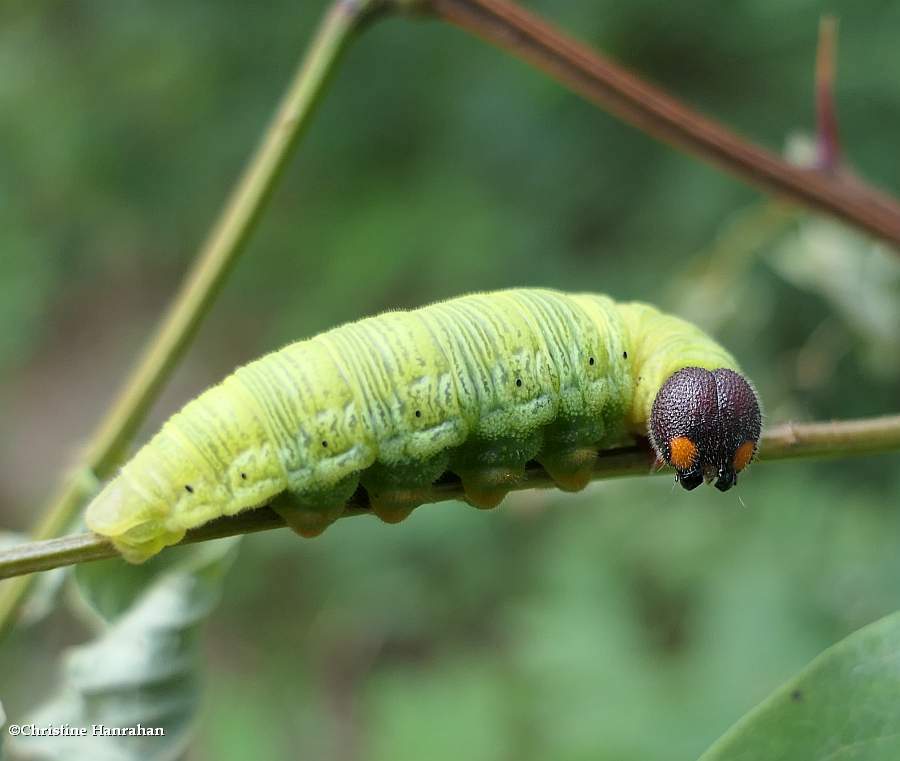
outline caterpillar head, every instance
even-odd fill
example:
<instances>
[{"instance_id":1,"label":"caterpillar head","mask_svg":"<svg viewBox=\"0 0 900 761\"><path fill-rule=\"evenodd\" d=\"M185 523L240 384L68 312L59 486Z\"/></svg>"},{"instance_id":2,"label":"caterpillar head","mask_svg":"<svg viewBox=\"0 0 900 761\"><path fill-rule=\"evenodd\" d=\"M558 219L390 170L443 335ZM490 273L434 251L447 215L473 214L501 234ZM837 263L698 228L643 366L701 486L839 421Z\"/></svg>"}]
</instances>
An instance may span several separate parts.
<instances>
[{"instance_id":1,"label":"caterpillar head","mask_svg":"<svg viewBox=\"0 0 900 761\"><path fill-rule=\"evenodd\" d=\"M702 481L714 482L717 489L726 491L736 484L738 473L750 463L756 452L761 430L761 415L758 397L752 386L741 374L729 369L708 370L695 367L687 367L677 371L664 382L653 403L649 427L651 440L658 456L676 470L676 480L687 490L695 489Z\"/></svg>"}]
</instances>

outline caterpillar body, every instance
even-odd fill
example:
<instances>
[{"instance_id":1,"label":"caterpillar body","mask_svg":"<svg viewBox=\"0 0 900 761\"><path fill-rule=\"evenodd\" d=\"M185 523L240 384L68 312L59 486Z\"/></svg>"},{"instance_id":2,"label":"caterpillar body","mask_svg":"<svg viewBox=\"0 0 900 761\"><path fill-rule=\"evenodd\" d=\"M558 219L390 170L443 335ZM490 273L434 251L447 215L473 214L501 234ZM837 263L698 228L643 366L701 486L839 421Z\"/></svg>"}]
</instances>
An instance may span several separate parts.
<instances>
[{"instance_id":1,"label":"caterpillar body","mask_svg":"<svg viewBox=\"0 0 900 761\"><path fill-rule=\"evenodd\" d=\"M725 491L754 456L761 428L758 400L731 355L695 326L643 303L617 303L603 295L515 289L464 296L411 311L395 311L353 322L283 348L246 365L187 404L114 477L87 508L86 521L91 531L109 538L128 561L140 562L182 539L186 531L218 517L270 504L299 535L314 536L335 520L359 485L366 489L373 512L387 522L399 522L424 500L427 489L446 470L460 476L468 503L481 508L495 507L523 474L527 461L538 460L562 490L579 490L588 483L597 450L649 433L661 459L675 467L679 482L688 489L707 479Z\"/></svg>"}]
</instances>

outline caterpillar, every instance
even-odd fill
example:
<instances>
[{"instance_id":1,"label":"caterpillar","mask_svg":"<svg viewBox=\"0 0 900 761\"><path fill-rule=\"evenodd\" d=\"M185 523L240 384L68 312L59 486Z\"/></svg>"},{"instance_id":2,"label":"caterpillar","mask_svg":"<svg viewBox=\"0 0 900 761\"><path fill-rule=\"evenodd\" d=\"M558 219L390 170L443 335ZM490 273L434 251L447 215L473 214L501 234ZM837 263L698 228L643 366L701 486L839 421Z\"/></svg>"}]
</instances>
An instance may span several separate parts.
<instances>
[{"instance_id":1,"label":"caterpillar","mask_svg":"<svg viewBox=\"0 0 900 761\"><path fill-rule=\"evenodd\" d=\"M696 326L642 303L617 303L605 295L533 289L514 289L468 295L410 311L393 311L354 322L292 344L241 367L172 416L87 506L86 526L110 540L127 561L141 562L182 539L186 531L221 516L269 504L300 536L317 536L341 514L348 499L360 485L367 491L372 511L387 523L399 522L424 501L427 488L446 470L460 477L466 501L478 508L494 508L523 475L526 462L537 460L561 489L575 492L588 485L597 450L648 435L661 461L674 467L677 481L687 490L709 480L724 492L755 456L762 423L757 395L731 355Z\"/></svg>"}]
</instances>

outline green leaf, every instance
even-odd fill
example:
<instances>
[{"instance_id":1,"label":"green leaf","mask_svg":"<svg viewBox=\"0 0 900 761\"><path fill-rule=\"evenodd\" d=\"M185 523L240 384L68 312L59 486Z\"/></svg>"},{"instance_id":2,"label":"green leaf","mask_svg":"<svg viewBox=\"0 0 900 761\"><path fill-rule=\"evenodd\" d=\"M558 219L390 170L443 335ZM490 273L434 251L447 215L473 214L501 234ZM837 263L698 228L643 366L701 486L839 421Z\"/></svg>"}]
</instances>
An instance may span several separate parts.
<instances>
[{"instance_id":1,"label":"green leaf","mask_svg":"<svg viewBox=\"0 0 900 761\"><path fill-rule=\"evenodd\" d=\"M65 725L87 729L87 737L16 737L9 745L27 758L50 759L92 758L101 761L159 761L177 758L184 752L199 700L198 626L218 602L225 573L232 562L237 541L222 540L184 548L176 560L146 576L143 588L121 561L107 566L108 576L129 578L130 584L116 583L104 588L100 574L89 575L90 583L82 588L104 600L104 612L110 615L95 640L69 649L64 655L63 674L57 694L20 723L41 727ZM136 731L161 728L164 736L141 734L118 736L93 734L95 725ZM104 597L104 589L116 590Z\"/></svg>"},{"instance_id":2,"label":"green leaf","mask_svg":"<svg viewBox=\"0 0 900 761\"><path fill-rule=\"evenodd\" d=\"M888 247L834 221L817 217L805 219L792 234L784 237L779 245L770 250L769 259L774 270L785 280L799 289L816 295L825 300L834 316L857 340L847 343L847 348L860 352L873 369L893 379L898 370L897 356L900 342L900 261Z\"/></svg>"},{"instance_id":3,"label":"green leaf","mask_svg":"<svg viewBox=\"0 0 900 761\"><path fill-rule=\"evenodd\" d=\"M5 734L4 729L6 725L6 718L2 703L0 701L0 760L3 756L3 738Z\"/></svg>"},{"instance_id":4,"label":"green leaf","mask_svg":"<svg viewBox=\"0 0 900 761\"><path fill-rule=\"evenodd\" d=\"M740 720L701 757L700 761L862 761L896 761L900 756L900 613L895 613L854 633L816 658L807 668Z\"/></svg>"},{"instance_id":5,"label":"green leaf","mask_svg":"<svg viewBox=\"0 0 900 761\"><path fill-rule=\"evenodd\" d=\"M74 575L83 602L104 621L113 622L133 605L137 599L158 579L167 574L201 572L209 563L215 563L226 549L239 541L240 536L223 541L206 542L195 545L184 545L173 547L144 563L137 565L126 563L120 558L81 564L75 567Z\"/></svg>"}]
</instances>

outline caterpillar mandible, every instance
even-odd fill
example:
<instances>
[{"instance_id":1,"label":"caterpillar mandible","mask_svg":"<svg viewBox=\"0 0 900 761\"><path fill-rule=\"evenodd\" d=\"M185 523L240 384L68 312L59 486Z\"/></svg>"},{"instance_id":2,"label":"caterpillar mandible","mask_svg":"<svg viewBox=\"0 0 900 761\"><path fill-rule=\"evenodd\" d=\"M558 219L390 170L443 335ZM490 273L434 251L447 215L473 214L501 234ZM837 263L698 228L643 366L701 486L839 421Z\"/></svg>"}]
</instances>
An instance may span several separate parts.
<instances>
[{"instance_id":1,"label":"caterpillar mandible","mask_svg":"<svg viewBox=\"0 0 900 761\"><path fill-rule=\"evenodd\" d=\"M367 490L373 512L387 522L399 522L421 503L426 489L446 470L459 475L467 501L478 508L494 508L522 475L527 461L537 460L561 489L577 492L588 484L597 450L648 434L661 460L675 468L677 481L687 490L712 479L725 492L756 453L761 427L759 400L732 356L697 327L643 303L617 303L603 295L532 289L514 289L464 296L411 311L394 311L350 323L288 346L241 367L172 416L88 505L86 523L91 530L110 539L127 561L140 562L182 539L186 531L213 519L268 504L301 536L316 536L335 520L359 485Z\"/></svg>"}]
</instances>

